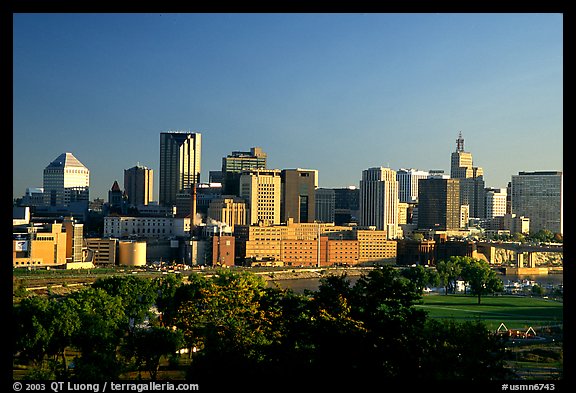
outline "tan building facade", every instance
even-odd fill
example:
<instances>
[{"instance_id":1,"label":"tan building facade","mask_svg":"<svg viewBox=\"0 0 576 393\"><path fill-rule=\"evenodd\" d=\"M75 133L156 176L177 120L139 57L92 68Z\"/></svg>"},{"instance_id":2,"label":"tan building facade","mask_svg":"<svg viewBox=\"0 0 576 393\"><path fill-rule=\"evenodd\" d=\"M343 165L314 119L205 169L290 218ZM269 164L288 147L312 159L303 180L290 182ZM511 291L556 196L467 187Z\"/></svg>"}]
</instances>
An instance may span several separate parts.
<instances>
[{"instance_id":1,"label":"tan building facade","mask_svg":"<svg viewBox=\"0 0 576 393\"><path fill-rule=\"evenodd\" d=\"M298 169L284 169L281 173L282 196L281 203L281 218L282 222L287 222L290 217L297 223L313 223L315 220L315 191L317 187L318 170L296 168Z\"/></svg>"},{"instance_id":2,"label":"tan building facade","mask_svg":"<svg viewBox=\"0 0 576 393\"><path fill-rule=\"evenodd\" d=\"M333 223L323 224L300 224L290 221L285 225L237 226L235 233L237 240L237 255L240 263L245 262L253 264L265 263L273 261L286 266L330 266L336 264L346 264L350 265L394 262L396 257L396 240L387 240L386 231L357 229L353 227L336 227Z\"/></svg>"},{"instance_id":3,"label":"tan building facade","mask_svg":"<svg viewBox=\"0 0 576 393\"><path fill-rule=\"evenodd\" d=\"M211 201L208 210L208 217L212 219L226 224L233 229L235 225L246 225L247 210L245 200L231 196L229 197L224 197Z\"/></svg>"},{"instance_id":4,"label":"tan building facade","mask_svg":"<svg viewBox=\"0 0 576 393\"><path fill-rule=\"evenodd\" d=\"M241 173L240 180L240 185L239 196L247 201L248 205L247 224L251 225L255 225L261 222L272 224L280 224L281 192L281 170L248 170Z\"/></svg>"},{"instance_id":5,"label":"tan building facade","mask_svg":"<svg viewBox=\"0 0 576 393\"><path fill-rule=\"evenodd\" d=\"M93 255L93 261L95 265L116 265L116 253L118 249L118 239L110 238L86 238L85 241L88 252Z\"/></svg>"},{"instance_id":6,"label":"tan building facade","mask_svg":"<svg viewBox=\"0 0 576 393\"><path fill-rule=\"evenodd\" d=\"M66 234L62 228L62 224L51 224L49 232L40 232L32 231L27 239L19 240L13 240L13 267L49 267L62 266L66 264Z\"/></svg>"},{"instance_id":7,"label":"tan building facade","mask_svg":"<svg viewBox=\"0 0 576 393\"><path fill-rule=\"evenodd\" d=\"M397 243L395 240L389 240L387 237L386 231L374 230L355 230L355 236L358 242L359 251L358 260L359 263L392 263L396 261Z\"/></svg>"}]
</instances>

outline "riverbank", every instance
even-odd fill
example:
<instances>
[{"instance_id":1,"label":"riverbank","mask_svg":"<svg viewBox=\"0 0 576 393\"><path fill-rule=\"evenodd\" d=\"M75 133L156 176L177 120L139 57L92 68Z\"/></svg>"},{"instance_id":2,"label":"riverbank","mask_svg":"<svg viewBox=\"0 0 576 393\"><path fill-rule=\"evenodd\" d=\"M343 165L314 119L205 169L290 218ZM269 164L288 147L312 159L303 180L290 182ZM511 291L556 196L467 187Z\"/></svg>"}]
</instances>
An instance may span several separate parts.
<instances>
[{"instance_id":1,"label":"riverbank","mask_svg":"<svg viewBox=\"0 0 576 393\"><path fill-rule=\"evenodd\" d=\"M325 277L331 275L335 275L360 276L366 274L375 267L349 267L345 268L341 267L332 267L330 268L306 268L290 269L258 272L254 272L254 274L258 275L267 280L275 281L280 280L308 279Z\"/></svg>"}]
</instances>

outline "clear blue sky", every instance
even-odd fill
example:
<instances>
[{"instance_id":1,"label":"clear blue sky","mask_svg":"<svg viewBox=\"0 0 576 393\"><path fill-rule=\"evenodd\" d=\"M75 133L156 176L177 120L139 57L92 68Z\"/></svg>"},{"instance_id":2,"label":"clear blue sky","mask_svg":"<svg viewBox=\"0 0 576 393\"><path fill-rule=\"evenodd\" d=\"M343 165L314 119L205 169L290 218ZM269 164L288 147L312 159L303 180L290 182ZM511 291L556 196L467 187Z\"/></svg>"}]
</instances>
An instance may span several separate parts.
<instances>
[{"instance_id":1,"label":"clear blue sky","mask_svg":"<svg viewBox=\"0 0 576 393\"><path fill-rule=\"evenodd\" d=\"M108 191L116 179L123 188L123 171L139 163L155 170L155 199L158 191L160 131L187 130L202 133L202 180L207 182L209 170L220 170L222 156L259 145L268 155L268 168L282 169L299 167L319 170L319 187L342 187L359 184L362 170L372 167L443 169L449 174L451 152L455 151L458 132L462 130L466 150L473 154L474 165L484 168L486 187L504 187L518 171L563 170L563 15L554 13L378 14L71 14L14 14L13 89L13 197L22 197L27 187L42 187L43 169L63 152L72 152L91 172L91 198L108 198Z\"/></svg>"}]
</instances>

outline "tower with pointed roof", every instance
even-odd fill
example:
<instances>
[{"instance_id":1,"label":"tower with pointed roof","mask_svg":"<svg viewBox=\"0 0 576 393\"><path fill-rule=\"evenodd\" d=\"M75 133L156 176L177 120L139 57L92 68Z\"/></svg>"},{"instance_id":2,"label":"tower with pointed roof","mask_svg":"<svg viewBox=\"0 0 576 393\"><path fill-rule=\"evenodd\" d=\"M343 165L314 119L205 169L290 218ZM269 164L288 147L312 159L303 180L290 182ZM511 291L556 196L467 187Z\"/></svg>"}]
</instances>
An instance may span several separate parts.
<instances>
[{"instance_id":1,"label":"tower with pointed roof","mask_svg":"<svg viewBox=\"0 0 576 393\"><path fill-rule=\"evenodd\" d=\"M89 171L71 152L65 152L52 161L44 170L43 176L44 200L45 204L49 206L69 206L71 203L89 201Z\"/></svg>"},{"instance_id":2,"label":"tower with pointed roof","mask_svg":"<svg viewBox=\"0 0 576 393\"><path fill-rule=\"evenodd\" d=\"M116 213L123 214L125 209L126 194L121 189L117 181L114 181L112 187L108 193L108 204L110 213Z\"/></svg>"},{"instance_id":3,"label":"tower with pointed roof","mask_svg":"<svg viewBox=\"0 0 576 393\"><path fill-rule=\"evenodd\" d=\"M481 218L485 218L485 185L482 168L473 166L472 153L464 151L464 139L460 130L456 143L456 151L452 152L451 159L451 166L450 177L454 179L459 179L460 185L460 204L469 206L471 217Z\"/></svg>"}]
</instances>

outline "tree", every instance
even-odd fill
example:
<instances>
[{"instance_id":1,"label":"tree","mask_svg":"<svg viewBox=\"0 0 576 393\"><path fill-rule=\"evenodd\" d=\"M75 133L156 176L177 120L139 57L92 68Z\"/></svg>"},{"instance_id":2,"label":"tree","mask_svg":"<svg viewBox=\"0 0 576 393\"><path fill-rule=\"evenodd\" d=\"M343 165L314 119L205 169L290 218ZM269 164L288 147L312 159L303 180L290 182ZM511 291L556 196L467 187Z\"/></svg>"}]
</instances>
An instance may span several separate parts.
<instances>
[{"instance_id":1,"label":"tree","mask_svg":"<svg viewBox=\"0 0 576 393\"><path fill-rule=\"evenodd\" d=\"M415 240L420 241L424 240L424 235L421 233L414 233L412 237Z\"/></svg>"},{"instance_id":2,"label":"tree","mask_svg":"<svg viewBox=\"0 0 576 393\"><path fill-rule=\"evenodd\" d=\"M421 264L416 266L402 269L401 275L406 278L413 282L420 291L423 291L425 287L430 286L428 285L434 286L438 285L440 281L439 275L437 271L433 269L423 267Z\"/></svg>"},{"instance_id":3,"label":"tree","mask_svg":"<svg viewBox=\"0 0 576 393\"><path fill-rule=\"evenodd\" d=\"M157 289L154 284L150 279L145 279L133 276L110 276L112 277L101 278L97 280L92 284L92 288L105 290L110 296L119 296L122 300L123 308L130 324L132 330L136 325L141 323L147 318L151 318L150 310L156 299L157 295Z\"/></svg>"},{"instance_id":4,"label":"tree","mask_svg":"<svg viewBox=\"0 0 576 393\"><path fill-rule=\"evenodd\" d=\"M177 290L182 284L182 276L179 274L170 274L152 280L152 287L156 289L156 306L159 312L162 313L162 319L165 313L170 313L170 308L173 302Z\"/></svg>"},{"instance_id":5,"label":"tree","mask_svg":"<svg viewBox=\"0 0 576 393\"><path fill-rule=\"evenodd\" d=\"M14 354L18 354L24 359L31 361L35 367L42 368L45 356L48 352L49 345L52 334L48 326L50 320L49 299L37 296L23 298L20 303L13 308L15 329L14 346Z\"/></svg>"},{"instance_id":6,"label":"tree","mask_svg":"<svg viewBox=\"0 0 576 393\"><path fill-rule=\"evenodd\" d=\"M415 371L420 350L421 331L426 318L427 313L413 306L422 299L422 292L414 282L402 276L399 271L389 266L370 271L367 275L360 277L354 286L355 300L353 304L353 315L359 314L356 318L361 320L368 331L365 336L362 356L358 363L361 369L371 370L386 378L402 378L408 376Z\"/></svg>"},{"instance_id":7,"label":"tree","mask_svg":"<svg viewBox=\"0 0 576 393\"><path fill-rule=\"evenodd\" d=\"M503 284L499 277L497 277L496 272L491 269L488 263L482 260L474 259L466 257L461 257L462 271L462 278L469 283L472 294L477 295L479 305L481 302L481 296L484 295L502 291L503 289Z\"/></svg>"},{"instance_id":8,"label":"tree","mask_svg":"<svg viewBox=\"0 0 576 393\"><path fill-rule=\"evenodd\" d=\"M60 366L55 368L55 372L57 379L62 378L68 378L69 374L66 351L72 344L73 338L77 335L81 328L80 318L74 305L67 297L51 303L50 311L51 317L50 326L52 333L52 338L50 342L50 353L54 354L56 363L60 357L61 361Z\"/></svg>"},{"instance_id":9,"label":"tree","mask_svg":"<svg viewBox=\"0 0 576 393\"><path fill-rule=\"evenodd\" d=\"M207 375L216 370L223 363L235 364L243 370L251 369L264 360L263 348L270 344L274 331L268 311L260 306L260 302L266 293L266 283L262 278L245 272L241 273L219 270L211 278L191 276L191 283L177 289L175 296L177 303L176 311L171 317L174 325L182 331L188 348L196 348L198 352L192 364L191 373L195 375Z\"/></svg>"},{"instance_id":10,"label":"tree","mask_svg":"<svg viewBox=\"0 0 576 393\"><path fill-rule=\"evenodd\" d=\"M182 332L178 330L174 330L163 327L153 327L144 329L139 328L135 330L133 335L128 338L125 348L125 352L130 356L135 357L135 362L139 371L147 370L152 380L156 380L161 358L163 356L172 355L183 346L184 340Z\"/></svg>"},{"instance_id":11,"label":"tree","mask_svg":"<svg viewBox=\"0 0 576 393\"><path fill-rule=\"evenodd\" d=\"M424 343L424 350L420 368L414 378L439 381L452 380L480 381L495 380L500 380L513 377L504 365L505 347L501 338L489 331L483 322L475 321L458 322L451 320L444 320L428 319L423 334L426 339Z\"/></svg>"},{"instance_id":12,"label":"tree","mask_svg":"<svg viewBox=\"0 0 576 393\"><path fill-rule=\"evenodd\" d=\"M512 240L520 242L525 242L526 239L525 235L519 232L515 232L512 237Z\"/></svg>"},{"instance_id":13,"label":"tree","mask_svg":"<svg viewBox=\"0 0 576 393\"><path fill-rule=\"evenodd\" d=\"M531 289L531 291L532 295L539 296L543 296L544 292L544 288L540 285L538 284L534 284Z\"/></svg>"},{"instance_id":14,"label":"tree","mask_svg":"<svg viewBox=\"0 0 576 393\"><path fill-rule=\"evenodd\" d=\"M459 262L459 257L451 256L447 261L441 260L436 265L436 269L438 273L440 283L444 286L446 295L449 293L454 293L456 288L456 281L460 276L462 268Z\"/></svg>"},{"instance_id":15,"label":"tree","mask_svg":"<svg viewBox=\"0 0 576 393\"><path fill-rule=\"evenodd\" d=\"M106 291L100 288L88 288L68 295L69 300L76 311L81 325L72 338L72 345L79 349L81 353L75 360L75 377L80 379L95 380L116 379L122 371L122 361L116 357L118 347L123 337L128 330L128 318L125 313L121 296L110 296Z\"/></svg>"}]
</instances>

